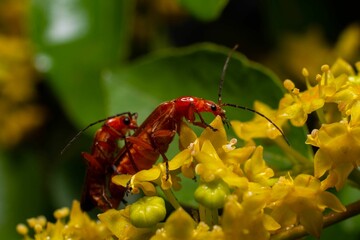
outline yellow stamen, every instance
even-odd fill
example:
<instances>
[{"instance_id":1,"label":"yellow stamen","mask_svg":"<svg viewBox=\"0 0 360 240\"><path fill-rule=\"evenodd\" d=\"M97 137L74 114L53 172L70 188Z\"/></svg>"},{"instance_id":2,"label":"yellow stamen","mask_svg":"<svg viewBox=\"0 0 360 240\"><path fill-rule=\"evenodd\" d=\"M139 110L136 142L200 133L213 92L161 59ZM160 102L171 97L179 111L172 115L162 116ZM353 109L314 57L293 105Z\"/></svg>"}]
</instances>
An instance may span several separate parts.
<instances>
[{"instance_id":1,"label":"yellow stamen","mask_svg":"<svg viewBox=\"0 0 360 240\"><path fill-rule=\"evenodd\" d=\"M327 73L330 69L329 65L325 64L321 66L321 71L325 73Z\"/></svg>"},{"instance_id":2,"label":"yellow stamen","mask_svg":"<svg viewBox=\"0 0 360 240\"><path fill-rule=\"evenodd\" d=\"M34 231L37 233L39 233L43 231L43 226L40 224L36 224L34 227Z\"/></svg>"},{"instance_id":3,"label":"yellow stamen","mask_svg":"<svg viewBox=\"0 0 360 240\"><path fill-rule=\"evenodd\" d=\"M315 138L316 137L318 133L318 129L313 129L311 132L311 137Z\"/></svg>"},{"instance_id":4,"label":"yellow stamen","mask_svg":"<svg viewBox=\"0 0 360 240\"><path fill-rule=\"evenodd\" d=\"M306 79L309 75L309 73L307 69L305 68L303 68L302 70L302 74Z\"/></svg>"},{"instance_id":5,"label":"yellow stamen","mask_svg":"<svg viewBox=\"0 0 360 240\"><path fill-rule=\"evenodd\" d=\"M294 88L292 91L292 92L294 95L298 95L300 92L301 91L297 88Z\"/></svg>"},{"instance_id":6,"label":"yellow stamen","mask_svg":"<svg viewBox=\"0 0 360 240\"><path fill-rule=\"evenodd\" d=\"M315 80L316 78L316 80L318 84L319 95L321 96L322 94L322 89L321 85L322 77L320 74L317 74Z\"/></svg>"},{"instance_id":7,"label":"yellow stamen","mask_svg":"<svg viewBox=\"0 0 360 240\"><path fill-rule=\"evenodd\" d=\"M32 228L34 228L37 223L37 219L35 218L31 218L27 219L27 221L28 225Z\"/></svg>"},{"instance_id":8,"label":"yellow stamen","mask_svg":"<svg viewBox=\"0 0 360 240\"><path fill-rule=\"evenodd\" d=\"M28 228L25 224L18 224L16 227L16 229L19 234L24 236L28 234L29 229Z\"/></svg>"},{"instance_id":9,"label":"yellow stamen","mask_svg":"<svg viewBox=\"0 0 360 240\"><path fill-rule=\"evenodd\" d=\"M287 79L285 81L284 79L283 85L285 88L286 89L290 92L295 88L295 85L291 80Z\"/></svg>"},{"instance_id":10,"label":"yellow stamen","mask_svg":"<svg viewBox=\"0 0 360 240\"><path fill-rule=\"evenodd\" d=\"M305 68L303 68L302 71L302 75L304 76L306 85L308 90L309 89L311 88L311 85L309 81L309 73L307 69Z\"/></svg>"},{"instance_id":11,"label":"yellow stamen","mask_svg":"<svg viewBox=\"0 0 360 240\"><path fill-rule=\"evenodd\" d=\"M324 74L325 78L324 76L324 85L326 86L328 82L328 74L330 70L330 69L329 65L326 64L321 66L321 70Z\"/></svg>"},{"instance_id":12,"label":"yellow stamen","mask_svg":"<svg viewBox=\"0 0 360 240\"><path fill-rule=\"evenodd\" d=\"M60 209L59 209L54 212L54 216L57 220L58 219L64 218L68 216L70 211L69 208L65 207Z\"/></svg>"}]
</instances>

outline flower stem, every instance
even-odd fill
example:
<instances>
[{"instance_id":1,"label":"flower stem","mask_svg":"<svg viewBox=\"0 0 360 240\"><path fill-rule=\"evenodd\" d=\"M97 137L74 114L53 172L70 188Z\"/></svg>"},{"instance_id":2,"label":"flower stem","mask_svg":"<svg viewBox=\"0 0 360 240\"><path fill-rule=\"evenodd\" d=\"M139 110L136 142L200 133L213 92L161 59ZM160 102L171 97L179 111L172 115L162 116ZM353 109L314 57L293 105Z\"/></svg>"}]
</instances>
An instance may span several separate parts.
<instances>
[{"instance_id":1,"label":"flower stem","mask_svg":"<svg viewBox=\"0 0 360 240\"><path fill-rule=\"evenodd\" d=\"M205 223L210 227L211 227L218 224L219 217L218 214L218 209L211 209L207 208L200 204L199 206L199 210L200 220L201 221Z\"/></svg>"},{"instance_id":2,"label":"flower stem","mask_svg":"<svg viewBox=\"0 0 360 240\"><path fill-rule=\"evenodd\" d=\"M294 158L296 161L292 161L293 164L295 165L299 165L299 163L305 167L312 167L313 163L312 160L309 159L305 157L293 148L287 144L281 139L278 138L274 140L277 145L286 153Z\"/></svg>"},{"instance_id":3,"label":"flower stem","mask_svg":"<svg viewBox=\"0 0 360 240\"><path fill-rule=\"evenodd\" d=\"M174 208L177 209L181 207L176 198L171 190L171 189L166 190L162 189L163 192L167 199Z\"/></svg>"}]
</instances>

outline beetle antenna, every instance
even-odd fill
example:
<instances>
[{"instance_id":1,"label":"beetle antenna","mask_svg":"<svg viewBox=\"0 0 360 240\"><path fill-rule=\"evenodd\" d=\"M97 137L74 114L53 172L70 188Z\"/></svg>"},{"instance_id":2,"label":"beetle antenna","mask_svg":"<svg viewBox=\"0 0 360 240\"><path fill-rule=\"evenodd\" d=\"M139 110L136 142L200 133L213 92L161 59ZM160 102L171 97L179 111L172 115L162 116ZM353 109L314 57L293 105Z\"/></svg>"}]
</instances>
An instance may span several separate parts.
<instances>
[{"instance_id":1,"label":"beetle antenna","mask_svg":"<svg viewBox=\"0 0 360 240\"><path fill-rule=\"evenodd\" d=\"M233 53L234 53L239 46L237 43L229 53L224 64L220 80L218 90L218 104L221 105L222 99L222 91L225 78L226 71L227 71L228 64L231 58Z\"/></svg>"},{"instance_id":2,"label":"beetle antenna","mask_svg":"<svg viewBox=\"0 0 360 240\"><path fill-rule=\"evenodd\" d=\"M130 116L128 117L133 117L137 118L137 113L130 114L132 113L128 112L122 112L124 113L119 113L115 115L110 116L100 120L98 120L90 124L84 128L79 131L66 145L63 149L62 149L60 154L62 155L73 142L84 132L89 128L99 123L101 123L110 119L127 114Z\"/></svg>"},{"instance_id":3,"label":"beetle antenna","mask_svg":"<svg viewBox=\"0 0 360 240\"><path fill-rule=\"evenodd\" d=\"M290 145L289 141L283 131L269 118L265 115L253 109L246 107L234 104L229 103L226 103L221 105L222 106L228 106L241 109L252 112L264 118L268 121L279 131L286 142L290 147Z\"/></svg>"}]
</instances>

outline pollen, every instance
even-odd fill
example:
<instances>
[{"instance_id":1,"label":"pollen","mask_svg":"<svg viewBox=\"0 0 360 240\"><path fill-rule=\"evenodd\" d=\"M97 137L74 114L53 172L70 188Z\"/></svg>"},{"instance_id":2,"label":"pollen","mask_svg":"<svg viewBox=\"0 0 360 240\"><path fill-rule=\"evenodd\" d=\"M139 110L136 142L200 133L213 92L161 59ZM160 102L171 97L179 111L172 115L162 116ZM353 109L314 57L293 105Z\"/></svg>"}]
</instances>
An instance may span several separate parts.
<instances>
[{"instance_id":1,"label":"pollen","mask_svg":"<svg viewBox=\"0 0 360 240\"><path fill-rule=\"evenodd\" d=\"M235 145L237 143L237 139L236 138L232 138L229 142L229 143L223 146L224 151L227 152L234 150L236 148Z\"/></svg>"}]
</instances>

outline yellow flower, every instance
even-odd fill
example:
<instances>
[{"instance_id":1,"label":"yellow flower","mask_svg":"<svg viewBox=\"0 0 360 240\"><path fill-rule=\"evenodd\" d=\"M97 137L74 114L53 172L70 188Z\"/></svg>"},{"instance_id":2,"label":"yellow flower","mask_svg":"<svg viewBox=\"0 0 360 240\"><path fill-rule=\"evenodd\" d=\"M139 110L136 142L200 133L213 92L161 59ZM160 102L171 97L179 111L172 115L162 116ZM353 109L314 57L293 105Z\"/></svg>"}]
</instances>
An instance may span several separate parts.
<instances>
[{"instance_id":1,"label":"yellow flower","mask_svg":"<svg viewBox=\"0 0 360 240\"><path fill-rule=\"evenodd\" d=\"M294 126L303 126L308 118L308 114L322 107L325 102L319 92L318 86L311 87L307 90L301 93L290 80L285 80L284 83L285 88L289 91L284 97L280 100L278 113L278 117L282 118L289 119Z\"/></svg>"},{"instance_id":2,"label":"yellow flower","mask_svg":"<svg viewBox=\"0 0 360 240\"><path fill-rule=\"evenodd\" d=\"M266 165L266 164L263 158L263 148L262 146L258 146L252 156L245 164L244 169L246 176L251 182L255 182L259 183L263 185L269 185L268 181L269 179L270 178L274 176L274 171Z\"/></svg>"},{"instance_id":3,"label":"yellow flower","mask_svg":"<svg viewBox=\"0 0 360 240\"><path fill-rule=\"evenodd\" d=\"M5 36L0 34L0 83L1 87L0 98L0 124L3 128L0 132L0 146L10 147L14 146L35 128L39 127L44 121L44 110L37 104L35 104L37 79L33 68L31 46L28 40L21 37L12 36L12 37ZM2 6L9 11L8 6ZM8 23L1 26L8 25Z\"/></svg>"},{"instance_id":4,"label":"yellow flower","mask_svg":"<svg viewBox=\"0 0 360 240\"><path fill-rule=\"evenodd\" d=\"M28 219L28 225L35 230L34 239L60 239L90 239L105 239L110 237L111 233L106 229L105 225L98 222L92 221L89 216L85 213L81 211L79 202L74 200L71 212L67 208L60 209L54 212L54 215L57 220L56 223L47 222L46 218L41 216L37 218ZM18 232L24 236L24 239L30 239L25 225L21 224L17 226ZM69 221L66 224L66 216L67 218L70 212Z\"/></svg>"},{"instance_id":5,"label":"yellow flower","mask_svg":"<svg viewBox=\"0 0 360 240\"><path fill-rule=\"evenodd\" d=\"M98 215L98 217L103 224L111 231L111 233L121 240L129 240L127 239L136 240L149 239L153 235L157 228L138 228L132 225L130 218L130 205L124 209L120 210L111 209L103 213Z\"/></svg>"},{"instance_id":6,"label":"yellow flower","mask_svg":"<svg viewBox=\"0 0 360 240\"><path fill-rule=\"evenodd\" d=\"M360 100L360 77L359 73L360 67L360 63L356 64L358 72L358 75L355 74L351 66L342 59L338 59L332 67L331 70L336 72L336 74L341 75L337 78L343 78L347 82L328 100L338 104L338 108L341 113L345 116L351 115L350 109L356 102Z\"/></svg>"},{"instance_id":7,"label":"yellow flower","mask_svg":"<svg viewBox=\"0 0 360 240\"><path fill-rule=\"evenodd\" d=\"M190 239L188 240L193 239L194 232L196 225L194 220L181 208L179 208L171 214L165 223L163 228L157 230L156 235L151 238L151 240L172 239Z\"/></svg>"},{"instance_id":8,"label":"yellow flower","mask_svg":"<svg viewBox=\"0 0 360 240\"><path fill-rule=\"evenodd\" d=\"M357 102L352 108L350 121L344 120L343 121L330 124L323 124L321 128L312 132L312 134L308 136L307 143L320 148L316 152L314 159L314 163L315 177L320 178L328 171L328 176L322 183L322 188L325 189L335 186L338 191L344 184L351 171L356 167L360 166L360 147L360 102Z\"/></svg>"},{"instance_id":9,"label":"yellow flower","mask_svg":"<svg viewBox=\"0 0 360 240\"><path fill-rule=\"evenodd\" d=\"M223 233L221 227L215 225L211 231L205 223L201 222L197 225L190 215L185 212L181 207L171 214L165 223L163 228L158 229L155 235L150 240L165 240L169 239L176 240L180 240L184 239L189 240L226 240Z\"/></svg>"},{"instance_id":10,"label":"yellow flower","mask_svg":"<svg viewBox=\"0 0 360 240\"><path fill-rule=\"evenodd\" d=\"M272 187L272 199L273 203L268 206L272 209L271 216L284 228L293 226L299 223L303 225L306 231L319 239L323 223L323 217L322 213L325 208L330 208L338 213L347 210L340 202L334 195L321 189L320 181L311 175L302 174L297 176L294 180L290 178L280 177L278 182Z\"/></svg>"},{"instance_id":11,"label":"yellow flower","mask_svg":"<svg viewBox=\"0 0 360 240\"><path fill-rule=\"evenodd\" d=\"M254 119L248 122L241 122L237 120L230 121L236 135L242 139L246 141L256 138L265 138L274 139L281 135L281 133L273 124L263 117L255 113ZM269 118L279 127L284 126L286 119L277 117L277 111L272 109L265 104L255 100L254 106L254 110L265 115L265 116Z\"/></svg>"},{"instance_id":12,"label":"yellow flower","mask_svg":"<svg viewBox=\"0 0 360 240\"><path fill-rule=\"evenodd\" d=\"M171 160L169 165L169 169L176 170L180 168L183 175L188 178L193 179L195 176L194 167L195 165L193 157L200 149L200 144L195 133L193 131L185 122L181 122L180 132L179 136L179 141L180 149L184 149L179 153Z\"/></svg>"},{"instance_id":13,"label":"yellow flower","mask_svg":"<svg viewBox=\"0 0 360 240\"><path fill-rule=\"evenodd\" d=\"M154 184L151 182L158 180L160 177L161 171L159 167L153 167L152 169L146 170L139 171L139 172L133 175L124 175L126 174L117 175L112 178L112 182L115 184L125 187L129 189L135 194L139 193L140 188L144 193L145 195L150 196L154 195L156 194L156 190Z\"/></svg>"},{"instance_id":14,"label":"yellow flower","mask_svg":"<svg viewBox=\"0 0 360 240\"><path fill-rule=\"evenodd\" d=\"M201 150L195 157L198 163L195 169L196 173L200 176L202 181L206 182L210 182L216 180L221 179L231 187L236 187L246 189L248 180L244 177L241 177L234 173L232 168L225 165L225 163L219 157L213 145L209 141L205 141L202 146Z\"/></svg>"},{"instance_id":15,"label":"yellow flower","mask_svg":"<svg viewBox=\"0 0 360 240\"><path fill-rule=\"evenodd\" d=\"M251 240L255 239L260 240L265 239L269 239L270 235L270 231L278 230L281 226L270 216L264 213L264 209L266 205L266 195L255 195L249 196L244 199L242 203L239 203L237 197L234 195L229 196L225 205L221 223L226 240L227 239Z\"/></svg>"}]
</instances>

